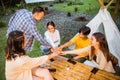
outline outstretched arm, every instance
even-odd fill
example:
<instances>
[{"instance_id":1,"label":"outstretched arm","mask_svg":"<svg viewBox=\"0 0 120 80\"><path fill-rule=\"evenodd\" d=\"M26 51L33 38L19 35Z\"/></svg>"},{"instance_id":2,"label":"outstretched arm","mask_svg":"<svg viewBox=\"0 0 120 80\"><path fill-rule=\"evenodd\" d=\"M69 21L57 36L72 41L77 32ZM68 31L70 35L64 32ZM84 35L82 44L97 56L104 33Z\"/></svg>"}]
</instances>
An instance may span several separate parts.
<instances>
[{"instance_id":1,"label":"outstretched arm","mask_svg":"<svg viewBox=\"0 0 120 80\"><path fill-rule=\"evenodd\" d=\"M114 0L110 0L108 4L106 5L106 9L107 8L112 4Z\"/></svg>"},{"instance_id":2,"label":"outstretched arm","mask_svg":"<svg viewBox=\"0 0 120 80\"><path fill-rule=\"evenodd\" d=\"M74 43L70 41L66 43L65 44L60 46L59 49L61 49L62 51L62 49L67 47L73 44Z\"/></svg>"},{"instance_id":3,"label":"outstretched arm","mask_svg":"<svg viewBox=\"0 0 120 80\"><path fill-rule=\"evenodd\" d=\"M82 48L83 49L71 50L71 51L63 51L62 55L66 55L66 54L76 54L82 57L83 55L88 55L89 52L91 48L91 46L87 46L88 47ZM86 52L87 52L87 53ZM85 53L86 53L86 54Z\"/></svg>"}]
</instances>

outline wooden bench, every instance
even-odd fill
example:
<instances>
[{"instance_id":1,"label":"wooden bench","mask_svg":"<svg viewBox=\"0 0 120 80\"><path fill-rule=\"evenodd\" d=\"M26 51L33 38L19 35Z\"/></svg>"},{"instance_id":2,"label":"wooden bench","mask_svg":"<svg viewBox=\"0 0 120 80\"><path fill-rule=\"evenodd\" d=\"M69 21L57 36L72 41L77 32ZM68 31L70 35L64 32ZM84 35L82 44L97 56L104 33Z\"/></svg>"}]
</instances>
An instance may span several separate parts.
<instances>
[{"instance_id":1,"label":"wooden bench","mask_svg":"<svg viewBox=\"0 0 120 80\"><path fill-rule=\"evenodd\" d=\"M52 68L55 68L56 70L56 72L51 72L52 76L57 80L120 80L120 76L116 76L115 74L109 73L101 70L97 70L99 71L95 74L91 73L91 69L92 71L93 67L91 67L79 62L75 62L77 63L75 65L71 63L70 63L66 60L68 59L60 56L58 57L56 57L53 62L50 63ZM69 66L69 68L70 66L69 71L67 67Z\"/></svg>"}]
</instances>

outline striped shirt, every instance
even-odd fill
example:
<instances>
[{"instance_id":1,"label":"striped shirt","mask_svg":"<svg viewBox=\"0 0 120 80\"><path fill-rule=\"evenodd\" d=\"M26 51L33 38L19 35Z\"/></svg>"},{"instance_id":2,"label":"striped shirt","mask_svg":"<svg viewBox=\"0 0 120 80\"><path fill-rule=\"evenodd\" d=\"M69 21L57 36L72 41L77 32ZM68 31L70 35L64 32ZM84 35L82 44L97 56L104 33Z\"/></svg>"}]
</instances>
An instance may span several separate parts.
<instances>
[{"instance_id":1,"label":"striped shirt","mask_svg":"<svg viewBox=\"0 0 120 80\"><path fill-rule=\"evenodd\" d=\"M32 50L32 49L34 42L34 38L41 42L42 45L46 46L50 46L50 44L46 41L45 41L39 32L36 27L36 22L33 17L32 13L25 9L22 9L18 11L10 18L10 20L8 24L8 28L6 36L8 37L8 34L11 32L16 30L24 32L24 34L25 34L27 39L27 43L25 49L26 50Z\"/></svg>"}]
</instances>

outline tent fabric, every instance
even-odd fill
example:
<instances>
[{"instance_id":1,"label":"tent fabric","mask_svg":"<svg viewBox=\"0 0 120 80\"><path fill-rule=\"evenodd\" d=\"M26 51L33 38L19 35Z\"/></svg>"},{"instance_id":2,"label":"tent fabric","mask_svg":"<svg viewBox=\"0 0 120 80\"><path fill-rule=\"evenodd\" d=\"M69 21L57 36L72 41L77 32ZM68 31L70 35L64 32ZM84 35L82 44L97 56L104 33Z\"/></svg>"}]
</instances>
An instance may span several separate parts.
<instances>
[{"instance_id":1,"label":"tent fabric","mask_svg":"<svg viewBox=\"0 0 120 80\"><path fill-rule=\"evenodd\" d=\"M117 27L112 18L110 14L107 10L107 9L102 10L101 8L98 13L86 26L90 27L91 28L91 32L89 36L90 38L91 36L94 32L100 32L100 28L98 27L102 27L99 25L103 24L104 32L105 35L107 40L110 52L116 57L117 57L119 65L118 63L119 67L120 65L120 43L119 45L120 41L120 33Z\"/></svg>"}]
</instances>

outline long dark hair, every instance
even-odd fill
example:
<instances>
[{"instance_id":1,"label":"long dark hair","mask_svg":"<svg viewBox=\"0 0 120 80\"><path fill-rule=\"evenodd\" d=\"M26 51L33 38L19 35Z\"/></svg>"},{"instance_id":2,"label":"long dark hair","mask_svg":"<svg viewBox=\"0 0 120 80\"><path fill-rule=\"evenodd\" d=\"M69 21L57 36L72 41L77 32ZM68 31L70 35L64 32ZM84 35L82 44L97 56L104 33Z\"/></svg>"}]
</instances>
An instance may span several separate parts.
<instances>
[{"instance_id":1,"label":"long dark hair","mask_svg":"<svg viewBox=\"0 0 120 80\"><path fill-rule=\"evenodd\" d=\"M49 21L47 24L47 29L49 25L52 25L55 29L55 25L53 21Z\"/></svg>"},{"instance_id":2,"label":"long dark hair","mask_svg":"<svg viewBox=\"0 0 120 80\"><path fill-rule=\"evenodd\" d=\"M91 35L94 36L99 43L100 45L100 49L103 53L107 61L107 63L110 59L110 55L107 41L106 41L105 37L102 33L98 32L95 33ZM95 55L95 49L92 45L91 50L91 58L92 60Z\"/></svg>"},{"instance_id":3,"label":"long dark hair","mask_svg":"<svg viewBox=\"0 0 120 80\"><path fill-rule=\"evenodd\" d=\"M14 31L10 33L9 34L7 41L7 44L5 49L6 55L5 55L7 60L11 60L16 58L18 55L19 57L26 54L24 48L23 50L23 46L25 39L23 32L19 31Z\"/></svg>"}]
</instances>

